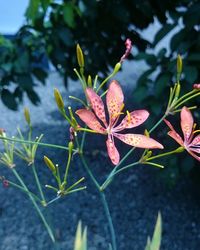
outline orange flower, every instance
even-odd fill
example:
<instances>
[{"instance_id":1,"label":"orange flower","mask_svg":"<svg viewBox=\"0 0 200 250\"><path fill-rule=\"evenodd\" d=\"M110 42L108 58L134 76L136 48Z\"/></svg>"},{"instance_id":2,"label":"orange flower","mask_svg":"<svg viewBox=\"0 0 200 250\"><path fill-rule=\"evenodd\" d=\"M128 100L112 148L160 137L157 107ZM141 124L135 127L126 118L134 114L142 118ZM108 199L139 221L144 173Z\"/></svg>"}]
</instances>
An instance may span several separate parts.
<instances>
[{"instance_id":1,"label":"orange flower","mask_svg":"<svg viewBox=\"0 0 200 250\"><path fill-rule=\"evenodd\" d=\"M127 114L120 124L116 125L122 112L124 105L124 96L121 87L117 81L114 80L110 83L106 97L107 108L109 115L109 123L107 123L104 105L101 97L96 94L93 89L89 88L86 89L86 93L89 101L93 110L81 109L76 111L76 113L79 117L89 128L98 133L108 135L108 138L106 142L108 154L113 164L116 165L120 162L120 156L114 142L114 137L118 138L125 143L132 146L140 148L158 148L162 149L164 147L162 145L153 139L148 137L141 134L124 134L118 133L126 129L133 128L138 126L143 123L147 119L149 115L148 111L144 110L138 110L130 112L130 114L127 110Z\"/></svg>"},{"instance_id":2,"label":"orange flower","mask_svg":"<svg viewBox=\"0 0 200 250\"><path fill-rule=\"evenodd\" d=\"M199 132L199 130L195 130L196 124L194 124L194 121L192 115L190 111L187 107L183 107L180 114L181 121L180 122L181 127L184 138L184 141L182 138L175 130L169 121L165 120L166 123L171 130L171 131L168 132L168 135L171 137L179 144L188 151L189 154L199 161L200 161L200 157L197 155L200 154L200 134L196 136L193 135L197 132Z\"/></svg>"}]
</instances>

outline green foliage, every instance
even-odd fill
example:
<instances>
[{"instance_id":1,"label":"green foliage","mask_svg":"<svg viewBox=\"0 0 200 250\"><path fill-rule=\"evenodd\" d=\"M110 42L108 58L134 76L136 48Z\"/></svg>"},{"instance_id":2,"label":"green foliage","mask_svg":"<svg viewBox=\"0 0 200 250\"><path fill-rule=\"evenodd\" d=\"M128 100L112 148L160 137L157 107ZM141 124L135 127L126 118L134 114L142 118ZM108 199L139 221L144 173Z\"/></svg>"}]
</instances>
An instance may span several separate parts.
<instances>
[{"instance_id":1,"label":"green foliage","mask_svg":"<svg viewBox=\"0 0 200 250\"><path fill-rule=\"evenodd\" d=\"M138 82L138 87L136 91L141 92L141 89L145 89L145 97L142 99L146 107L152 106L162 103L163 93L167 93L169 86L175 80L172 75L175 75L176 69L175 67L176 63L177 54L182 55L184 64L183 69L183 73L181 77L182 86L182 90L185 91L192 89L193 83L198 82L200 75L200 66L199 59L200 49L199 45L200 41L200 35L197 26L200 21L200 17L197 13L200 8L200 4L199 1L179 1L178 6L182 6L182 8L177 8L169 11L165 21L160 29L155 36L153 43L150 45L154 50L158 43L172 31L176 27L180 27L180 21L183 20L184 27L180 28L172 37L170 41L170 50L167 54L166 48L161 48L157 55L145 55L139 52L135 59L139 60L144 59L149 67L147 71L143 73ZM159 106L153 110L154 114L157 115L162 111ZM157 72L156 77L152 78L151 72ZM141 102L140 97L138 102Z\"/></svg>"},{"instance_id":2,"label":"green foliage","mask_svg":"<svg viewBox=\"0 0 200 250\"><path fill-rule=\"evenodd\" d=\"M34 91L34 86L36 86L36 80L38 80L43 83L44 83L47 76L47 71L44 65L44 56L45 54L44 41L42 37L36 33L29 27L25 25L17 34L13 41L0 36L0 50L1 54L0 63L0 76L1 74L0 89L1 97L4 104L11 109L16 110L18 105L22 101L23 93L26 93L30 100L35 104L39 104L39 99L38 94Z\"/></svg>"},{"instance_id":3,"label":"green foliage","mask_svg":"<svg viewBox=\"0 0 200 250\"><path fill-rule=\"evenodd\" d=\"M79 221L76 233L74 245L74 250L87 250L87 228L85 227L83 231L82 227L82 223Z\"/></svg>"},{"instance_id":4,"label":"green foliage","mask_svg":"<svg viewBox=\"0 0 200 250\"><path fill-rule=\"evenodd\" d=\"M2 73L0 89L1 97L5 93L4 89L8 89L14 82L14 90L9 90L9 102L4 103L12 109L16 109L18 104L22 99L24 91L36 105L39 101L38 97L34 90L35 77L44 84L48 72L44 69L44 56L50 61L61 74L66 85L69 78L75 79L76 76L72 70L77 63L75 53L75 44L79 43L89 59L86 66L88 72L92 73L92 78L100 71L103 78L108 74L110 67L114 67L124 52L124 44L125 38L130 38L139 52L135 59L140 60L145 60L150 68L140 78L137 86L138 102L144 101L147 106L152 105L155 114L159 114L160 110L157 105L161 97L161 93L165 93L166 89L173 78L175 61L177 53L183 55L185 68L184 69L184 79L187 86L195 81L199 78L199 43L200 37L197 26L199 22L199 12L200 4L197 0L165 1L160 4L160 1L143 1L121 0L117 1L113 0L109 1L105 0L100 1L80 0L75 1L35 0L30 0L25 15L27 20L27 24L21 28L14 39L10 41L4 38L0 39L0 49L1 53L0 66ZM147 47L155 48L160 41L179 24L181 18L185 27L178 31L172 38L170 44L170 54L163 47L156 55L146 51ZM163 26L157 33L152 43L143 39L138 31L146 28L153 22L155 16ZM153 72L159 72L155 80L151 80ZM129 59L133 59L130 55Z\"/></svg>"},{"instance_id":5,"label":"green foliage","mask_svg":"<svg viewBox=\"0 0 200 250\"><path fill-rule=\"evenodd\" d=\"M162 227L162 220L161 215L162 214L158 213L157 221L155 227L152 239L151 241L149 237L148 236L147 244L145 248L145 250L160 250L161 241Z\"/></svg>"}]
</instances>

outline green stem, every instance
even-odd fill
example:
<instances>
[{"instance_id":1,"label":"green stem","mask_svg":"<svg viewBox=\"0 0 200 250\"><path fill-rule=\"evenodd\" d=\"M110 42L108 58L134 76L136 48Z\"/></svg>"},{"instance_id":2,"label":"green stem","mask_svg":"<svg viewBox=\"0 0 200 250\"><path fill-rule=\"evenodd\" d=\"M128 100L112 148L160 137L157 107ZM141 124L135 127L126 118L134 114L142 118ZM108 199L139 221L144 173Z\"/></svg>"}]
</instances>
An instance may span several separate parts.
<instances>
[{"instance_id":1,"label":"green stem","mask_svg":"<svg viewBox=\"0 0 200 250\"><path fill-rule=\"evenodd\" d=\"M36 200L42 204L42 202L39 198L39 197L32 193L33 192L28 191L21 186L11 181L8 181L9 185L10 185L19 189L24 192L28 194L30 193L34 198Z\"/></svg>"},{"instance_id":2,"label":"green stem","mask_svg":"<svg viewBox=\"0 0 200 250\"><path fill-rule=\"evenodd\" d=\"M82 101L82 100L78 98L73 96L69 96L70 99L73 99L79 102L87 109L88 108L84 101Z\"/></svg>"},{"instance_id":3,"label":"green stem","mask_svg":"<svg viewBox=\"0 0 200 250\"><path fill-rule=\"evenodd\" d=\"M100 85L97 89L96 93L100 92L99 91L109 79L113 77L116 73L113 71Z\"/></svg>"},{"instance_id":4,"label":"green stem","mask_svg":"<svg viewBox=\"0 0 200 250\"><path fill-rule=\"evenodd\" d=\"M149 161L159 158L173 154L178 153L180 153L184 151L184 147L180 147L176 149L172 151L171 151L161 154L154 156L151 157L146 160L147 161Z\"/></svg>"},{"instance_id":5,"label":"green stem","mask_svg":"<svg viewBox=\"0 0 200 250\"><path fill-rule=\"evenodd\" d=\"M77 131L82 131L92 133L96 133L94 134L99 133L97 131L86 128L78 128Z\"/></svg>"},{"instance_id":6,"label":"green stem","mask_svg":"<svg viewBox=\"0 0 200 250\"><path fill-rule=\"evenodd\" d=\"M149 134L153 132L160 124L166 117L168 114L169 113L165 113L153 127L149 130Z\"/></svg>"},{"instance_id":7,"label":"green stem","mask_svg":"<svg viewBox=\"0 0 200 250\"><path fill-rule=\"evenodd\" d=\"M107 219L108 222L111 235L112 243L112 248L113 250L117 250L116 243L116 238L114 229L111 216L110 213L108 205L106 200L105 195L101 190L101 188L99 184L88 166L83 155L82 150L81 151L80 157L84 166L90 177L100 194L103 205ZM83 146L84 144L83 139L84 141L84 137L82 137L82 140L81 145ZM80 147L79 144L78 140L76 137L77 146Z\"/></svg>"},{"instance_id":8,"label":"green stem","mask_svg":"<svg viewBox=\"0 0 200 250\"><path fill-rule=\"evenodd\" d=\"M55 243L55 238L51 228L49 226L45 218L37 204L35 200L29 191L27 187L15 169L13 168L12 170L14 174L20 183L27 192L29 197L33 204L38 214L47 230L48 233L53 243Z\"/></svg>"},{"instance_id":9,"label":"green stem","mask_svg":"<svg viewBox=\"0 0 200 250\"><path fill-rule=\"evenodd\" d=\"M112 243L112 248L113 250L117 250L116 239L115 232L111 216L109 209L108 204L106 200L105 194L102 192L100 192L100 196L104 207L105 212L108 222L110 230Z\"/></svg>"},{"instance_id":10,"label":"green stem","mask_svg":"<svg viewBox=\"0 0 200 250\"><path fill-rule=\"evenodd\" d=\"M69 187L66 191L68 192L69 191L72 189L84 180L86 179L83 177Z\"/></svg>"},{"instance_id":11,"label":"green stem","mask_svg":"<svg viewBox=\"0 0 200 250\"><path fill-rule=\"evenodd\" d=\"M79 188L78 188L68 191L70 192L66 191L66 194L70 194L76 192L84 190L88 187L84 186Z\"/></svg>"},{"instance_id":12,"label":"green stem","mask_svg":"<svg viewBox=\"0 0 200 250\"><path fill-rule=\"evenodd\" d=\"M113 179L114 174L122 163L124 162L135 149L135 147L132 147L128 152L115 167L108 176L107 178L101 186L101 188L100 186L101 190L105 190L105 188L110 184L112 177Z\"/></svg>"},{"instance_id":13,"label":"green stem","mask_svg":"<svg viewBox=\"0 0 200 250\"><path fill-rule=\"evenodd\" d=\"M50 147L55 148L66 150L68 150L68 147L63 146L55 144L51 144L38 142L25 140L10 138L4 137L0 136L0 139L9 141L18 142L24 144L22 143L29 144L36 144L42 146Z\"/></svg>"},{"instance_id":14,"label":"green stem","mask_svg":"<svg viewBox=\"0 0 200 250\"><path fill-rule=\"evenodd\" d=\"M64 181L62 182L67 183L67 178L68 174L71 161L71 151L69 151L67 164L66 167L65 171L64 180Z\"/></svg>"},{"instance_id":15,"label":"green stem","mask_svg":"<svg viewBox=\"0 0 200 250\"><path fill-rule=\"evenodd\" d=\"M113 177L123 171L136 165L140 164L139 160L138 162L135 162L131 164L125 166L116 171L112 176Z\"/></svg>"},{"instance_id":16,"label":"green stem","mask_svg":"<svg viewBox=\"0 0 200 250\"><path fill-rule=\"evenodd\" d=\"M81 145L81 151L83 151L84 143L85 143L86 131L84 131L82 136Z\"/></svg>"},{"instance_id":17,"label":"green stem","mask_svg":"<svg viewBox=\"0 0 200 250\"><path fill-rule=\"evenodd\" d=\"M191 99L200 95L200 92L197 93L185 99L181 102L174 106L174 109L178 108L180 106Z\"/></svg>"},{"instance_id":18,"label":"green stem","mask_svg":"<svg viewBox=\"0 0 200 250\"><path fill-rule=\"evenodd\" d=\"M182 96L178 99L176 103L178 103L185 99L187 97L194 94L194 93L198 91L195 89Z\"/></svg>"},{"instance_id":19,"label":"green stem","mask_svg":"<svg viewBox=\"0 0 200 250\"><path fill-rule=\"evenodd\" d=\"M87 164L84 158L83 154L80 154L80 157L84 166L90 177L93 182L98 190L100 190L100 186L93 174Z\"/></svg>"},{"instance_id":20,"label":"green stem","mask_svg":"<svg viewBox=\"0 0 200 250\"><path fill-rule=\"evenodd\" d=\"M41 198L44 203L45 205L46 203L46 199L45 199L43 191L38 177L37 170L36 172L35 164L32 164L32 169L35 179L37 185Z\"/></svg>"}]
</instances>

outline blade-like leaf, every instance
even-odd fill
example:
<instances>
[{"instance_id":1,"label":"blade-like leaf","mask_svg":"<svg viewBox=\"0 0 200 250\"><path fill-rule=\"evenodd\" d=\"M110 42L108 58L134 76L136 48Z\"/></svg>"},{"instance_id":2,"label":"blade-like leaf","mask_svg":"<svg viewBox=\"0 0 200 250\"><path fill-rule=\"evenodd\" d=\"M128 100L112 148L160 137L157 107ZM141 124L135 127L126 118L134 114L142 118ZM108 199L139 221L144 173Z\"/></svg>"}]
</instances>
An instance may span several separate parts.
<instances>
[{"instance_id":1,"label":"blade-like leaf","mask_svg":"<svg viewBox=\"0 0 200 250\"><path fill-rule=\"evenodd\" d=\"M158 214L156 225L154 231L153 237L151 243L151 248L149 249L154 250L158 250L160 249L161 241L162 225L162 221L160 211Z\"/></svg>"}]
</instances>

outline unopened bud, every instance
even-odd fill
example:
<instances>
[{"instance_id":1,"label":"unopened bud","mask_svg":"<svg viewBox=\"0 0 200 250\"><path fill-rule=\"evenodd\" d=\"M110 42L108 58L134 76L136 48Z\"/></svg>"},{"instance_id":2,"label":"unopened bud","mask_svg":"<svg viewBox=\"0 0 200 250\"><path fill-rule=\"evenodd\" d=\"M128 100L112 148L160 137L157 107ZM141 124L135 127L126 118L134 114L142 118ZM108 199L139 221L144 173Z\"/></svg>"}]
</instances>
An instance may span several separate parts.
<instances>
[{"instance_id":1,"label":"unopened bud","mask_svg":"<svg viewBox=\"0 0 200 250\"><path fill-rule=\"evenodd\" d=\"M44 156L44 160L46 165L47 165L47 168L48 166L50 170L54 173L56 173L56 168L52 161L46 156Z\"/></svg>"},{"instance_id":2,"label":"unopened bud","mask_svg":"<svg viewBox=\"0 0 200 250\"><path fill-rule=\"evenodd\" d=\"M92 88L92 79L90 75L89 74L87 82L89 87Z\"/></svg>"},{"instance_id":3,"label":"unopened bud","mask_svg":"<svg viewBox=\"0 0 200 250\"><path fill-rule=\"evenodd\" d=\"M180 74L182 73L182 59L180 55L178 55L177 58L177 73Z\"/></svg>"},{"instance_id":4,"label":"unopened bud","mask_svg":"<svg viewBox=\"0 0 200 250\"><path fill-rule=\"evenodd\" d=\"M149 133L147 129L145 129L144 134L145 136L150 137Z\"/></svg>"},{"instance_id":5,"label":"unopened bud","mask_svg":"<svg viewBox=\"0 0 200 250\"><path fill-rule=\"evenodd\" d=\"M200 89L200 83L195 83L197 84L193 84L193 88L196 89Z\"/></svg>"},{"instance_id":6,"label":"unopened bud","mask_svg":"<svg viewBox=\"0 0 200 250\"><path fill-rule=\"evenodd\" d=\"M121 63L119 61L115 66L113 72L115 74L119 71L121 67Z\"/></svg>"},{"instance_id":7,"label":"unopened bud","mask_svg":"<svg viewBox=\"0 0 200 250\"><path fill-rule=\"evenodd\" d=\"M24 108L24 116L26 121L29 126L31 125L30 113L28 108Z\"/></svg>"},{"instance_id":8,"label":"unopened bud","mask_svg":"<svg viewBox=\"0 0 200 250\"><path fill-rule=\"evenodd\" d=\"M80 44L77 44L76 49L77 58L79 66L82 68L84 67L84 58L82 50L80 46L78 45Z\"/></svg>"},{"instance_id":9,"label":"unopened bud","mask_svg":"<svg viewBox=\"0 0 200 250\"><path fill-rule=\"evenodd\" d=\"M69 153L71 154L74 147L74 145L72 141L70 141L68 145Z\"/></svg>"},{"instance_id":10,"label":"unopened bud","mask_svg":"<svg viewBox=\"0 0 200 250\"><path fill-rule=\"evenodd\" d=\"M180 93L181 86L179 82L176 87L175 93L175 97L178 98Z\"/></svg>"},{"instance_id":11,"label":"unopened bud","mask_svg":"<svg viewBox=\"0 0 200 250\"><path fill-rule=\"evenodd\" d=\"M9 181L5 179L6 180L3 180L2 184L3 182L3 187L6 188L10 187L9 186Z\"/></svg>"},{"instance_id":12,"label":"unopened bud","mask_svg":"<svg viewBox=\"0 0 200 250\"><path fill-rule=\"evenodd\" d=\"M64 104L63 99L58 89L56 87L54 90L54 95L57 105L60 110L63 110L64 108Z\"/></svg>"}]
</instances>

